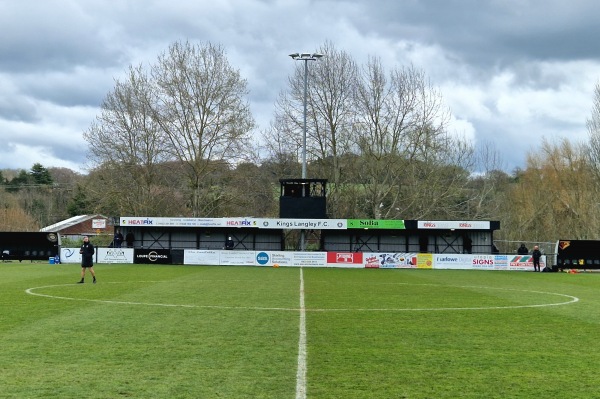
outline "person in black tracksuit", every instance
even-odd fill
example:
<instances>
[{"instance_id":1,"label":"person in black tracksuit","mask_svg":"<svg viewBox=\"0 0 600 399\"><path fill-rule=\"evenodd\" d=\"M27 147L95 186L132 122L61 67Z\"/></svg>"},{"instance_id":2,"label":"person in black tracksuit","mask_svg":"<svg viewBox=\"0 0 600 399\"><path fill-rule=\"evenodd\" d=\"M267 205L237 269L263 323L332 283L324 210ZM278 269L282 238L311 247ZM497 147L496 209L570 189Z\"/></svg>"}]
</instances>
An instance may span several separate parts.
<instances>
[{"instance_id":1,"label":"person in black tracksuit","mask_svg":"<svg viewBox=\"0 0 600 399\"><path fill-rule=\"evenodd\" d=\"M81 272L81 280L77 283L81 284L84 283L84 280L86 268L89 270L93 278L93 283L96 283L96 279L95 272L93 268L93 257L95 250L93 244L89 242L89 236L84 236L82 245L79 252L82 256L81 267L82 267Z\"/></svg>"},{"instance_id":2,"label":"person in black tracksuit","mask_svg":"<svg viewBox=\"0 0 600 399\"><path fill-rule=\"evenodd\" d=\"M534 271L541 271L540 268L540 259L542 255L542 254L537 245L535 245L533 251L532 250L532 255L533 261Z\"/></svg>"}]
</instances>

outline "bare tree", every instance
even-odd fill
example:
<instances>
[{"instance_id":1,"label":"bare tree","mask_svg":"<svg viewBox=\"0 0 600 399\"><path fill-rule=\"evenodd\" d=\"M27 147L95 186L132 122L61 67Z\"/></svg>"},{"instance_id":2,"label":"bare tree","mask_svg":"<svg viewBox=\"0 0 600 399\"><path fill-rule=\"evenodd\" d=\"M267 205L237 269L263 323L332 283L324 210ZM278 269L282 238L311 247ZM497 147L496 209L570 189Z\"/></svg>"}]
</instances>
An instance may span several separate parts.
<instances>
[{"instance_id":1,"label":"bare tree","mask_svg":"<svg viewBox=\"0 0 600 399\"><path fill-rule=\"evenodd\" d=\"M191 208L193 216L204 214L209 209L203 208L203 197L218 201L220 196L211 195L212 186L204 181L223 163L232 165L244 159L245 149L249 139L249 134L255 125L248 103L243 99L247 94L247 83L228 63L223 48L211 44L203 45L176 42L163 54L159 56L158 61L152 68L152 78L154 86L153 96L149 100L148 106L152 109L153 120L159 125L166 138L171 155L187 167L184 171L191 191Z\"/></svg>"},{"instance_id":2,"label":"bare tree","mask_svg":"<svg viewBox=\"0 0 600 399\"><path fill-rule=\"evenodd\" d=\"M89 145L90 159L95 167L104 177L97 193L95 202L100 205L109 202L114 214L151 215L164 206L169 196L157 196L156 189L164 183L157 170L160 164L169 160L169 154L165 150L165 141L159 125L152 117L151 109L147 99L151 97L152 85L141 66L136 68L130 67L127 77L124 81L116 81L114 89L106 96L101 108L101 113L83 135Z\"/></svg>"},{"instance_id":3,"label":"bare tree","mask_svg":"<svg viewBox=\"0 0 600 399\"><path fill-rule=\"evenodd\" d=\"M506 201L505 194L510 183L510 176L503 169L501 158L499 153L492 143L488 142L482 142L477 148L475 152L475 170L470 177L465 191L466 195L466 205L467 211L464 215L470 220L493 219L498 217L500 212L503 208L502 204Z\"/></svg>"},{"instance_id":4,"label":"bare tree","mask_svg":"<svg viewBox=\"0 0 600 399\"><path fill-rule=\"evenodd\" d=\"M591 113L591 117L586 122L588 132L589 142L588 148L586 153L596 180L596 185L600 187L600 82L595 85L593 104Z\"/></svg>"},{"instance_id":5,"label":"bare tree","mask_svg":"<svg viewBox=\"0 0 600 399\"><path fill-rule=\"evenodd\" d=\"M466 181L471 163L472 148L468 143L448 134L446 129L450 114L443 104L441 94L430 85L423 72L412 67L392 70L388 77L378 59L372 57L364 70L356 97L357 115L354 134L362 165L357 179L364 185L365 201L369 207L368 216L376 218L405 216L413 218L440 217L450 217L459 212L463 198L462 188Z\"/></svg>"}]
</instances>

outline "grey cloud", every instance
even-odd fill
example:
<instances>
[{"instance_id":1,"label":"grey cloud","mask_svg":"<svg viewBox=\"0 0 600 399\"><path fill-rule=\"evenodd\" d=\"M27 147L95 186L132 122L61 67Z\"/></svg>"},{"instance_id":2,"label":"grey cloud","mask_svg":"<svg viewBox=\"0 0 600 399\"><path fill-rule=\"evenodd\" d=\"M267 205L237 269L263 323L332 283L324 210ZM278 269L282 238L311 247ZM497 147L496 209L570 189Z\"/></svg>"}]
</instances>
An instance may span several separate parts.
<instances>
[{"instance_id":1,"label":"grey cloud","mask_svg":"<svg viewBox=\"0 0 600 399\"><path fill-rule=\"evenodd\" d=\"M508 165L522 165L529 146L527 134L541 132L557 135L581 130L585 123L584 109L580 126L576 124L577 115L538 116L512 124L496 107L497 98L517 96L520 91L549 92L548 96L576 95L588 81L600 59L600 50L595 41L600 32L596 22L600 6L595 0L527 0L418 0L369 2L365 0L294 1L284 2L270 0L173 2L158 0L122 0L110 2L103 0L2 1L0 48L0 86L9 81L11 90L0 90L0 122L14 154L16 143L33 142L61 162L84 163L81 134L93 120L94 111L114 85L113 79L124 73L129 65L150 64L176 39L223 44L231 64L248 80L251 106L263 129L272 115L272 105L296 66L287 54L296 51L312 51L329 39L341 50L351 52L361 64L367 55L379 56L398 65L385 65L389 68L415 62L440 86L457 88L459 94L484 93L480 98L462 99L454 96L461 113L457 117L475 126L477 140L497 140ZM0 155L1 168L19 161L6 152ZM500 88L493 87L495 80L504 74L512 75L511 80ZM577 60L592 60L589 66L560 67ZM67 125L58 138L52 128ZM549 115L544 103L536 107Z\"/></svg>"},{"instance_id":2,"label":"grey cloud","mask_svg":"<svg viewBox=\"0 0 600 399\"><path fill-rule=\"evenodd\" d=\"M30 123L36 122L39 118L39 117L33 103L30 99L23 97L4 97L0 95L0 120L15 121Z\"/></svg>"}]
</instances>

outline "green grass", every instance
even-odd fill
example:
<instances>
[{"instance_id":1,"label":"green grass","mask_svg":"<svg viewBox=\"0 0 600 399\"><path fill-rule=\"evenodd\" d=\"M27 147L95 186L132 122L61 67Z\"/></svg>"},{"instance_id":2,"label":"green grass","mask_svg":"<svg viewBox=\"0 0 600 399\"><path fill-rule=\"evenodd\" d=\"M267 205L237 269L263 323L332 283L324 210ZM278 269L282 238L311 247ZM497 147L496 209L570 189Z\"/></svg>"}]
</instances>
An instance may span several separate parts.
<instances>
[{"instance_id":1,"label":"green grass","mask_svg":"<svg viewBox=\"0 0 600 399\"><path fill-rule=\"evenodd\" d=\"M1 263L0 274L0 398L295 398L299 340L300 269L288 268L115 265L96 265L99 283L76 285L80 270L77 265ZM576 274L474 271L317 269L305 268L303 272L306 313L307 398L598 398L600 351L598 336L600 317L600 274ZM572 301L575 296L579 301L559 306L544 306Z\"/></svg>"}]
</instances>

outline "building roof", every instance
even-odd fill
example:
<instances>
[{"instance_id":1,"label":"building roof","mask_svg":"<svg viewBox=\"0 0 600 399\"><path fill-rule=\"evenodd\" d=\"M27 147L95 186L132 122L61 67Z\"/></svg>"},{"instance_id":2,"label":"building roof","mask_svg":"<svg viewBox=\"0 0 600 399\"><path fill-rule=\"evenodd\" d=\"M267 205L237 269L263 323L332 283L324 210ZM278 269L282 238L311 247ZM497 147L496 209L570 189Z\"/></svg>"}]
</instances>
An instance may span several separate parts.
<instances>
[{"instance_id":1,"label":"building roof","mask_svg":"<svg viewBox=\"0 0 600 399\"><path fill-rule=\"evenodd\" d=\"M93 215L80 215L72 217L51 225L45 227L39 230L42 232L58 232L79 224L88 220L93 219L107 219L107 217L102 215L95 214Z\"/></svg>"}]
</instances>

